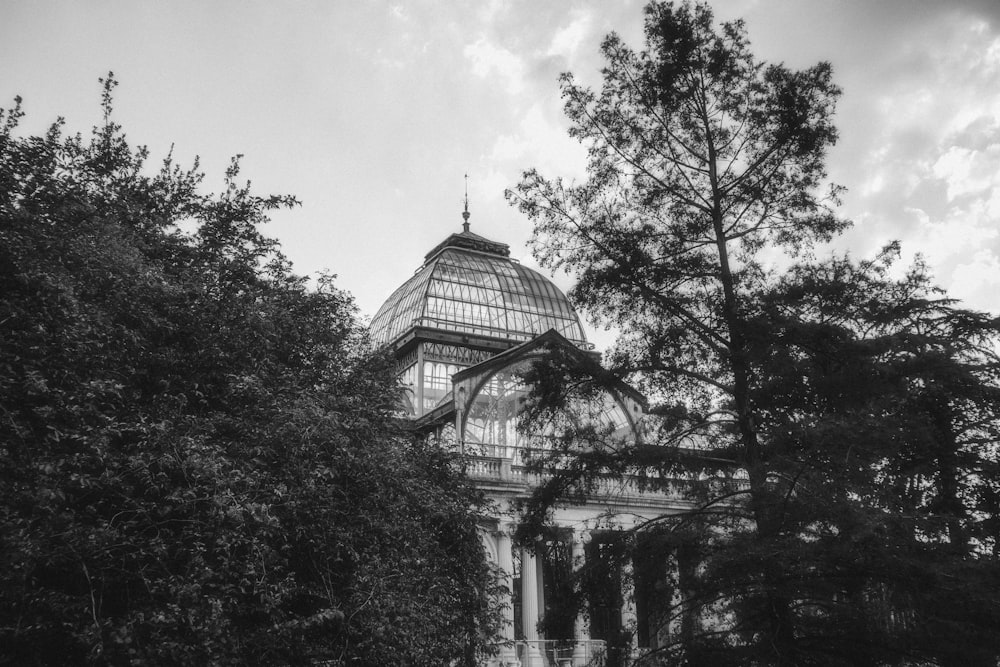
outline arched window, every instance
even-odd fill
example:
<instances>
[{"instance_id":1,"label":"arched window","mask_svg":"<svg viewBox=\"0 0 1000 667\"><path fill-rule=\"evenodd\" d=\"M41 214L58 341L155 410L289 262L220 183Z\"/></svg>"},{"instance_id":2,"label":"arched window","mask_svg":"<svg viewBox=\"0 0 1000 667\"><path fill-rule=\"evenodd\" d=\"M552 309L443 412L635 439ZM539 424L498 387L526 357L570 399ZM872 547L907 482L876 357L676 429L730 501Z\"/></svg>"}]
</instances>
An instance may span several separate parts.
<instances>
[{"instance_id":1,"label":"arched window","mask_svg":"<svg viewBox=\"0 0 1000 667\"><path fill-rule=\"evenodd\" d=\"M619 402L613 395L606 391L590 392L585 396L573 396L562 410L549 414L541 421L532 423L531 432L526 432L521 418L523 409L530 392L522 379L532 364L532 360L523 360L501 369L486 379L475 392L464 417L463 440L468 454L513 459L515 464L521 463L523 450L546 448L546 441L586 429L606 440L633 440L635 435L633 426Z\"/></svg>"}]
</instances>

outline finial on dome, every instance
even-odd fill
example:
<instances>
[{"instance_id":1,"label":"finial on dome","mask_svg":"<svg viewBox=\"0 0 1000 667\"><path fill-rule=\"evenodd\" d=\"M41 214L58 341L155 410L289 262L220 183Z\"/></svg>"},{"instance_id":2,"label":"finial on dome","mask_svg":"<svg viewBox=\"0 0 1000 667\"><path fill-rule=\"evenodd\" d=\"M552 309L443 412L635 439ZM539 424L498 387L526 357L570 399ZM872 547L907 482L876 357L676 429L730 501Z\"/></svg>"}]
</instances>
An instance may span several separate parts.
<instances>
[{"instance_id":1,"label":"finial on dome","mask_svg":"<svg viewBox=\"0 0 1000 667\"><path fill-rule=\"evenodd\" d=\"M468 176L466 172L465 177L465 187L464 210L462 214L463 220L463 231L468 233L470 225L469 220L470 214L468 208Z\"/></svg>"}]
</instances>

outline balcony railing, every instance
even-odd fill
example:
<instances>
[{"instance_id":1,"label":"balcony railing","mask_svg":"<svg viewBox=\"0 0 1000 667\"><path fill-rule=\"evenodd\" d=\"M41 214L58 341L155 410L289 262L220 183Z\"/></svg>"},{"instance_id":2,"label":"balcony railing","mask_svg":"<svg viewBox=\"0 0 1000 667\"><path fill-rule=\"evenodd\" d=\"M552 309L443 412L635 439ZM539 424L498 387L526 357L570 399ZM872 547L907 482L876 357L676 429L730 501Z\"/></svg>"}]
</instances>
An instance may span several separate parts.
<instances>
[{"instance_id":1,"label":"balcony railing","mask_svg":"<svg viewBox=\"0 0 1000 667\"><path fill-rule=\"evenodd\" d=\"M593 480L595 494L614 496L656 494L684 494L690 492L693 487L717 486L719 491L740 489L747 487L747 480L740 470L733 476L702 474L688 478L677 477L660 484L657 490L647 486L641 487L638 479L625 476L611 475ZM465 458L465 469L468 476L475 480L485 482L501 482L530 486L538 484L543 477L536 473L528 471L522 448L514 447L506 447L507 456L491 456L467 454Z\"/></svg>"},{"instance_id":2,"label":"balcony railing","mask_svg":"<svg viewBox=\"0 0 1000 667\"><path fill-rule=\"evenodd\" d=\"M515 651L521 666L528 664L527 657L530 646L534 646L540 654L545 667L606 667L606 643L602 640L587 640L578 642L558 640L547 640L525 641L515 642ZM489 664L499 667L506 667L498 658Z\"/></svg>"}]
</instances>

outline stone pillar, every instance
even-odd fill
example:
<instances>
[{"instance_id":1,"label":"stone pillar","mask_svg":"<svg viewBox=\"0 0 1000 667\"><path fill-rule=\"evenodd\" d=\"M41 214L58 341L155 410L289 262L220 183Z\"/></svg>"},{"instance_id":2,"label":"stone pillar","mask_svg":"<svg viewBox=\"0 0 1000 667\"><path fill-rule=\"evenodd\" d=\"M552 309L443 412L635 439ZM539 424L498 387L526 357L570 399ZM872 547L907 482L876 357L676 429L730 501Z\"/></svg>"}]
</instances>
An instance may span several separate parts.
<instances>
[{"instance_id":1,"label":"stone pillar","mask_svg":"<svg viewBox=\"0 0 1000 667\"><path fill-rule=\"evenodd\" d=\"M502 524L496 534L497 544L498 565L500 570L501 584L508 596L503 608L503 626L500 633L505 645L501 646L499 658L501 666L518 665L514 643L513 575L512 543L509 530L509 526Z\"/></svg>"},{"instance_id":2,"label":"stone pillar","mask_svg":"<svg viewBox=\"0 0 1000 667\"><path fill-rule=\"evenodd\" d=\"M575 644L572 659L572 666L577 667L585 666L590 658L589 646L590 636L586 621L581 610L574 622L574 636ZM572 538L571 551L573 567L579 569L585 565L585 542L589 535L579 531L574 531Z\"/></svg>"},{"instance_id":3,"label":"stone pillar","mask_svg":"<svg viewBox=\"0 0 1000 667\"><path fill-rule=\"evenodd\" d=\"M523 631L526 642L523 664L527 667L545 667L545 661L539 649L539 638L537 626L539 621L538 576L538 567L535 554L527 549L523 549L521 555L521 591Z\"/></svg>"},{"instance_id":4,"label":"stone pillar","mask_svg":"<svg viewBox=\"0 0 1000 667\"><path fill-rule=\"evenodd\" d=\"M630 637L630 645L627 649L627 653L633 660L639 656L638 644L638 622L635 598L635 588L634 567L629 559L623 564L622 591L622 607L621 612L622 628Z\"/></svg>"}]
</instances>

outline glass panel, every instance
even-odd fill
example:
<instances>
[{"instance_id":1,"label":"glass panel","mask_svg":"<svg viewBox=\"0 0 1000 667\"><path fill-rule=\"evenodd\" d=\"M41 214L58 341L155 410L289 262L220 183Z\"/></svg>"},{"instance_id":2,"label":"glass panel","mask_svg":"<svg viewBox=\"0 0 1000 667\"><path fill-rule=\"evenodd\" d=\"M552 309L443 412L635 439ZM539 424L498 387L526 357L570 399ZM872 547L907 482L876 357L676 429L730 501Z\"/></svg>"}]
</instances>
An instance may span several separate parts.
<instances>
[{"instance_id":1,"label":"glass panel","mask_svg":"<svg viewBox=\"0 0 1000 667\"><path fill-rule=\"evenodd\" d=\"M449 396L452 389L452 376L465 366L441 362L427 361L424 365L423 392L423 415L439 405Z\"/></svg>"},{"instance_id":2,"label":"glass panel","mask_svg":"<svg viewBox=\"0 0 1000 667\"><path fill-rule=\"evenodd\" d=\"M416 397L415 393L417 381L417 364L412 364L401 372L399 377L402 387L401 408L404 414L408 416L415 416L415 409Z\"/></svg>"},{"instance_id":3,"label":"glass panel","mask_svg":"<svg viewBox=\"0 0 1000 667\"><path fill-rule=\"evenodd\" d=\"M371 340L376 344L387 344L411 327L422 312L423 304L425 297L427 284L431 277L432 272L429 267L425 267L412 277L391 295L372 320L370 327Z\"/></svg>"}]
</instances>

